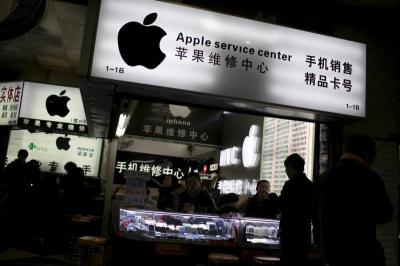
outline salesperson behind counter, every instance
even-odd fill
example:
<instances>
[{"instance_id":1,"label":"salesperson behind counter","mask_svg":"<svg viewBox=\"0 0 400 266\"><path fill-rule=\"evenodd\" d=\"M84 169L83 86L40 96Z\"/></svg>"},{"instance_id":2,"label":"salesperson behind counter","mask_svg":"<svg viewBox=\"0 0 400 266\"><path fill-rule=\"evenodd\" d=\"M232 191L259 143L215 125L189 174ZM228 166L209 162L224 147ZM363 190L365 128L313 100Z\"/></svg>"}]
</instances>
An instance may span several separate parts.
<instances>
[{"instance_id":1,"label":"salesperson behind counter","mask_svg":"<svg viewBox=\"0 0 400 266\"><path fill-rule=\"evenodd\" d=\"M184 192L181 194L179 206L179 211L189 213L215 213L217 208L216 207L215 202L213 198L210 193L202 188L201 184L201 180L199 174L192 172L188 174L185 180L185 184L186 188Z\"/></svg>"}]
</instances>

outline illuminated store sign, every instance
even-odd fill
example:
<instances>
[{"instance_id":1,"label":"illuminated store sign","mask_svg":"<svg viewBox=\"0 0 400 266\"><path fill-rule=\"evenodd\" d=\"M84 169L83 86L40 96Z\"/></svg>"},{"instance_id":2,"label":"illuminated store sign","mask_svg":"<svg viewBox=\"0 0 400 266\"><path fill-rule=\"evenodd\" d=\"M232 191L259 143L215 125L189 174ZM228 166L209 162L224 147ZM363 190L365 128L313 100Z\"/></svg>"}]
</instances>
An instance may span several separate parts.
<instances>
[{"instance_id":1,"label":"illuminated store sign","mask_svg":"<svg viewBox=\"0 0 400 266\"><path fill-rule=\"evenodd\" d=\"M221 167L234 165L238 165L241 163L240 154L241 149L238 147L233 147L221 151L220 156L220 165Z\"/></svg>"},{"instance_id":2,"label":"illuminated store sign","mask_svg":"<svg viewBox=\"0 0 400 266\"><path fill-rule=\"evenodd\" d=\"M260 147L261 139L259 135L260 135L260 127L256 125L252 125L249 130L249 135L245 137L242 148L242 152L243 166L246 168L251 168L255 167L259 164L260 156Z\"/></svg>"},{"instance_id":3,"label":"illuminated store sign","mask_svg":"<svg viewBox=\"0 0 400 266\"><path fill-rule=\"evenodd\" d=\"M17 158L18 151L21 149L26 149L29 154L27 159L28 161L33 159L39 161L41 171L59 173L65 173L64 166L67 162L71 161L77 164L77 166L82 168L86 176L96 176L98 175L102 144L102 140L98 138L91 138L73 135L56 134L44 133L40 132L36 133L31 133L26 130L12 130L10 136L7 152L7 164Z\"/></svg>"},{"instance_id":4,"label":"illuminated store sign","mask_svg":"<svg viewBox=\"0 0 400 266\"><path fill-rule=\"evenodd\" d=\"M29 82L24 82L24 94L22 98L21 110L19 116L18 123L21 127L57 131L62 131L80 133L87 133L88 131L87 122L80 90L79 88L61 86Z\"/></svg>"},{"instance_id":5,"label":"illuminated store sign","mask_svg":"<svg viewBox=\"0 0 400 266\"><path fill-rule=\"evenodd\" d=\"M23 86L23 82L9 82L7 83L0 83L0 125L16 125L17 123L18 115L20 108Z\"/></svg>"},{"instance_id":6,"label":"illuminated store sign","mask_svg":"<svg viewBox=\"0 0 400 266\"><path fill-rule=\"evenodd\" d=\"M220 145L222 137L222 112L213 110L161 103L139 101L125 133L127 135L139 136L149 138L164 139L178 142L195 143L209 145Z\"/></svg>"},{"instance_id":7,"label":"illuminated store sign","mask_svg":"<svg viewBox=\"0 0 400 266\"><path fill-rule=\"evenodd\" d=\"M169 88L268 104L361 117L365 117L366 77L366 45L350 41L269 24L159 1L137 0L102 0L90 76L95 77L164 87L167 92Z\"/></svg>"}]
</instances>

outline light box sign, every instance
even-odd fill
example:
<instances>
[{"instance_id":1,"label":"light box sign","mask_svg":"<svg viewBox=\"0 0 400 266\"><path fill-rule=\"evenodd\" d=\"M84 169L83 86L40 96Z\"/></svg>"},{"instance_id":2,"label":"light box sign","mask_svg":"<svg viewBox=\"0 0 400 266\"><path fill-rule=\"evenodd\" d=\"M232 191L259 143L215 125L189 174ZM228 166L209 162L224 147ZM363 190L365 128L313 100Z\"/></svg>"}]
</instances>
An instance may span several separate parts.
<instances>
[{"instance_id":1,"label":"light box sign","mask_svg":"<svg viewBox=\"0 0 400 266\"><path fill-rule=\"evenodd\" d=\"M221 146L223 123L222 112L213 110L177 105L162 103L153 103L140 101L134 112L129 124L126 130L125 134L146 137L150 138L165 139L173 141L194 143Z\"/></svg>"},{"instance_id":2,"label":"light box sign","mask_svg":"<svg viewBox=\"0 0 400 266\"><path fill-rule=\"evenodd\" d=\"M18 123L21 127L56 131L82 133L88 133L87 122L80 90L79 88L28 82L24 82L24 91Z\"/></svg>"},{"instance_id":3,"label":"light box sign","mask_svg":"<svg viewBox=\"0 0 400 266\"><path fill-rule=\"evenodd\" d=\"M167 157L156 155L143 154L123 151L117 150L116 161L114 175L114 184L125 184L127 176L138 175L147 175L151 178L161 181L162 175L173 175L180 179L184 178L188 171L189 164L180 158Z\"/></svg>"},{"instance_id":4,"label":"light box sign","mask_svg":"<svg viewBox=\"0 0 400 266\"><path fill-rule=\"evenodd\" d=\"M183 90L261 103L361 117L365 117L366 79L366 45L354 42L279 26L158 1L136 0L102 0L101 4L94 52L92 61L91 76L95 77Z\"/></svg>"},{"instance_id":5,"label":"light box sign","mask_svg":"<svg viewBox=\"0 0 400 266\"><path fill-rule=\"evenodd\" d=\"M21 149L26 149L29 153L27 161L34 159L39 161L40 165L41 171L59 173L65 173L64 166L67 162L71 161L77 164L77 166L83 169L86 176L96 176L98 175L102 144L102 140L98 138L91 138L73 135L37 133L31 133L26 130L12 130L10 136L7 152L7 164L17 158L18 151Z\"/></svg>"},{"instance_id":6,"label":"light box sign","mask_svg":"<svg viewBox=\"0 0 400 266\"><path fill-rule=\"evenodd\" d=\"M23 82L9 82L7 83L0 83L0 125L16 125L20 108L23 86Z\"/></svg>"}]
</instances>

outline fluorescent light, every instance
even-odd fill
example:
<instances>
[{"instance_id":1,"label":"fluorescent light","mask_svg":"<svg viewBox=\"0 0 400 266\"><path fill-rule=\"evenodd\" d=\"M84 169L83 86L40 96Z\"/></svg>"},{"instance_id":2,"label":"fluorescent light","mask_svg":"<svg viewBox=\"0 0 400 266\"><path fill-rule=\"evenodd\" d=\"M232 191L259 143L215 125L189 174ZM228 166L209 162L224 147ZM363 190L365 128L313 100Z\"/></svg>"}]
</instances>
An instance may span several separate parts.
<instances>
[{"instance_id":1,"label":"fluorescent light","mask_svg":"<svg viewBox=\"0 0 400 266\"><path fill-rule=\"evenodd\" d=\"M121 113L119 117L118 125L116 131L116 137L121 137L124 135L127 125L128 120L129 122L128 116L127 114Z\"/></svg>"}]
</instances>

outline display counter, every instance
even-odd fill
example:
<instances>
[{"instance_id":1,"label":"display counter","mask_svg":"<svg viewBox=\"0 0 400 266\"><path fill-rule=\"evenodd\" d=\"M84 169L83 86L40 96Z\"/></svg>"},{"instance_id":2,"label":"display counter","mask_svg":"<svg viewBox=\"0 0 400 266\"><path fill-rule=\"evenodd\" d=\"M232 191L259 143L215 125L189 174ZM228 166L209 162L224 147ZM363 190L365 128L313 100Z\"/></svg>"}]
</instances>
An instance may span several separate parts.
<instances>
[{"instance_id":1,"label":"display counter","mask_svg":"<svg viewBox=\"0 0 400 266\"><path fill-rule=\"evenodd\" d=\"M260 219L250 218L225 218L214 215L190 214L169 212L142 210L129 208L121 208L119 212L119 234L124 238L142 241L164 242L188 244L203 245L214 245L219 246L228 245L236 247L271 249L279 249L279 244L278 232L279 230L279 220Z\"/></svg>"}]
</instances>

